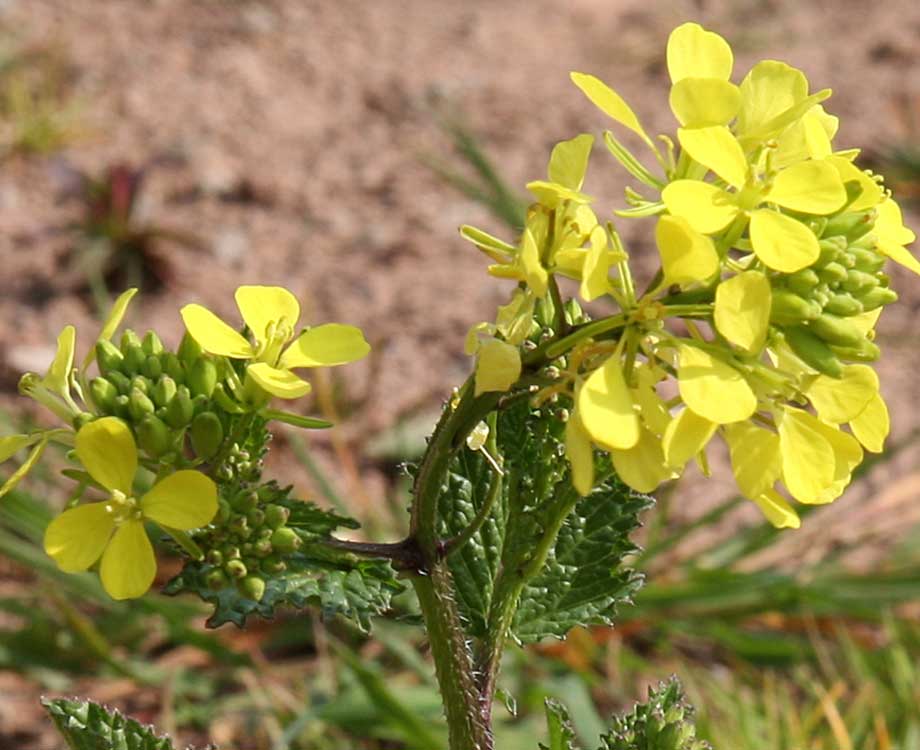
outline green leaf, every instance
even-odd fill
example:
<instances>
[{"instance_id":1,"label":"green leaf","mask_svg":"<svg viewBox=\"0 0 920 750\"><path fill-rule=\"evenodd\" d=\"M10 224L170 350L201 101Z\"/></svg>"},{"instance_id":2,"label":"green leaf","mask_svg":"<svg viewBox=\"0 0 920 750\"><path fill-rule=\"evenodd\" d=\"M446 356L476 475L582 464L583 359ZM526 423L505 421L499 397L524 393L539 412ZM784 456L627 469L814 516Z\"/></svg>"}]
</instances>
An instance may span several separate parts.
<instances>
[{"instance_id":1,"label":"green leaf","mask_svg":"<svg viewBox=\"0 0 920 750\"><path fill-rule=\"evenodd\" d=\"M215 628L229 622L242 628L250 614L270 619L279 607L305 608L318 606L324 617L343 616L365 631L369 630L371 617L389 610L392 596L403 589L387 561L359 558L352 554L324 546L321 542L339 528L357 529L358 524L353 520L319 508L311 503L289 498L290 488L280 488L273 482L258 488L262 503L286 507L290 513L286 526L295 531L303 546L284 555L285 570L273 573L258 572L265 583L265 591L260 601L251 600L231 584L216 590L208 586L208 577L218 568L207 562L188 561L180 574L167 583L163 593L171 595L187 592L195 593L215 608L206 625ZM212 529L196 537L196 541L204 550L220 547L207 536L221 531ZM233 489L222 488L222 493L233 494Z\"/></svg>"},{"instance_id":2,"label":"green leaf","mask_svg":"<svg viewBox=\"0 0 920 750\"><path fill-rule=\"evenodd\" d=\"M612 624L617 604L628 601L641 584L641 577L621 565L625 557L637 551L627 537L638 525L638 515L651 504L648 498L634 493L613 476L609 461L598 458L597 475L606 478L589 497L580 498L572 486L563 444L564 422L557 417L560 403L534 410L525 399L500 413L496 425L498 448L504 473L501 492L482 528L449 559L461 611L470 637L487 638L491 624L508 617L520 597L511 632L521 642L533 642L548 636L562 637L575 625ZM456 536L469 524L486 501L493 479L493 469L481 453L464 448L453 461L440 499L443 536ZM540 566L541 541L546 559Z\"/></svg>"},{"instance_id":3,"label":"green leaf","mask_svg":"<svg viewBox=\"0 0 920 750\"><path fill-rule=\"evenodd\" d=\"M91 701L57 699L41 701L70 750L175 750L170 738L157 736L152 727L142 725L135 720L122 716L118 711L111 711Z\"/></svg>"},{"instance_id":4,"label":"green leaf","mask_svg":"<svg viewBox=\"0 0 920 750\"><path fill-rule=\"evenodd\" d=\"M567 709L561 703L548 697L545 701L545 707L547 722L549 746L540 745L541 750L576 750L575 739L575 732L572 726Z\"/></svg>"},{"instance_id":5,"label":"green leaf","mask_svg":"<svg viewBox=\"0 0 920 750\"><path fill-rule=\"evenodd\" d=\"M654 689L650 688L647 702L636 705L630 714L614 718L610 732L601 738L603 743L598 750L711 750L711 746L696 737L696 730L692 720L693 710L684 700L680 683L675 677Z\"/></svg>"}]
</instances>

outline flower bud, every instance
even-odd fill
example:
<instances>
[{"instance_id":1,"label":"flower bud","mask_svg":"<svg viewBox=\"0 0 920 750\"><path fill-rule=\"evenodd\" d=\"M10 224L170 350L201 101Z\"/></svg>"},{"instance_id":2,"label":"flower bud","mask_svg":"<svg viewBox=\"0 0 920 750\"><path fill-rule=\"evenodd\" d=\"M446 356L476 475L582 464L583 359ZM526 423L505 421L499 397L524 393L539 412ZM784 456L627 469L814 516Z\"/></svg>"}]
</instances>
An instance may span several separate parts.
<instances>
[{"instance_id":1,"label":"flower bud","mask_svg":"<svg viewBox=\"0 0 920 750\"><path fill-rule=\"evenodd\" d=\"M863 333L852 323L844 319L828 313L824 313L808 323L811 330L827 343L843 346L858 346L860 341L865 338Z\"/></svg>"},{"instance_id":2,"label":"flower bud","mask_svg":"<svg viewBox=\"0 0 920 750\"><path fill-rule=\"evenodd\" d=\"M275 551L283 553L288 553L296 551L302 544L302 540L293 529L286 527L281 527L273 532L271 539L272 546Z\"/></svg>"},{"instance_id":3,"label":"flower bud","mask_svg":"<svg viewBox=\"0 0 920 750\"><path fill-rule=\"evenodd\" d=\"M111 371L104 377L113 384L121 395L128 395L132 389L131 379L119 371Z\"/></svg>"},{"instance_id":4,"label":"flower bud","mask_svg":"<svg viewBox=\"0 0 920 750\"><path fill-rule=\"evenodd\" d=\"M101 413L110 414L114 411L114 403L115 399L118 395L118 389L111 381L101 377L96 377L90 383L90 392L92 400Z\"/></svg>"},{"instance_id":5,"label":"flower bud","mask_svg":"<svg viewBox=\"0 0 920 750\"><path fill-rule=\"evenodd\" d=\"M129 397L130 396L123 394L116 397L114 407L114 414L119 417L127 421L131 420L131 414L129 408Z\"/></svg>"},{"instance_id":6,"label":"flower bud","mask_svg":"<svg viewBox=\"0 0 920 750\"><path fill-rule=\"evenodd\" d=\"M123 365L124 358L120 350L110 342L105 340L101 340L97 342L95 349L96 353L96 358L100 373L105 376L112 372L119 371Z\"/></svg>"},{"instance_id":7,"label":"flower bud","mask_svg":"<svg viewBox=\"0 0 920 750\"><path fill-rule=\"evenodd\" d=\"M217 549L211 549L206 553L205 558L206 562L212 565L222 565L224 560L223 555L221 551Z\"/></svg>"},{"instance_id":8,"label":"flower bud","mask_svg":"<svg viewBox=\"0 0 920 750\"><path fill-rule=\"evenodd\" d=\"M221 549L221 551L224 557L227 561L238 559L240 558L240 552L239 548L234 545L228 545Z\"/></svg>"},{"instance_id":9,"label":"flower bud","mask_svg":"<svg viewBox=\"0 0 920 750\"><path fill-rule=\"evenodd\" d=\"M237 590L243 596L254 601L261 601L265 593L266 585L264 580L255 576L248 576L237 582Z\"/></svg>"},{"instance_id":10,"label":"flower bud","mask_svg":"<svg viewBox=\"0 0 920 750\"><path fill-rule=\"evenodd\" d=\"M184 384L185 380L185 372L184 367L176 354L169 352L164 352L160 355L162 364L163 372L168 375L179 385Z\"/></svg>"},{"instance_id":11,"label":"flower bud","mask_svg":"<svg viewBox=\"0 0 920 750\"><path fill-rule=\"evenodd\" d=\"M789 275L785 279L786 286L798 295L805 296L809 295L814 288L819 284L819 278L816 272L810 268L806 268Z\"/></svg>"},{"instance_id":12,"label":"flower bud","mask_svg":"<svg viewBox=\"0 0 920 750\"><path fill-rule=\"evenodd\" d=\"M788 327L784 332L786 341L797 356L806 364L820 372L835 378L840 378L843 374L842 364L830 347L819 337L803 326Z\"/></svg>"},{"instance_id":13,"label":"flower bud","mask_svg":"<svg viewBox=\"0 0 920 750\"><path fill-rule=\"evenodd\" d=\"M253 554L260 558L264 558L270 555L274 551L270 539L258 539L253 545Z\"/></svg>"},{"instance_id":14,"label":"flower bud","mask_svg":"<svg viewBox=\"0 0 920 750\"><path fill-rule=\"evenodd\" d=\"M858 296L858 298L866 311L870 311L882 306L890 304L894 302L898 299L897 293L888 287L878 286L864 292Z\"/></svg>"},{"instance_id":15,"label":"flower bud","mask_svg":"<svg viewBox=\"0 0 920 750\"><path fill-rule=\"evenodd\" d=\"M95 419L94 415L88 412L82 412L74 417L72 421L73 428L78 431L81 428Z\"/></svg>"},{"instance_id":16,"label":"flower bud","mask_svg":"<svg viewBox=\"0 0 920 750\"><path fill-rule=\"evenodd\" d=\"M211 397L218 406L225 411L231 414L238 414L243 413L243 409L227 392L222 383L217 383L214 388Z\"/></svg>"},{"instance_id":17,"label":"flower bud","mask_svg":"<svg viewBox=\"0 0 920 750\"><path fill-rule=\"evenodd\" d=\"M123 354L126 354L128 349L135 348L142 348L142 342L136 333L136 332L131 329L126 329L123 333L120 342L120 347Z\"/></svg>"},{"instance_id":18,"label":"flower bud","mask_svg":"<svg viewBox=\"0 0 920 750\"><path fill-rule=\"evenodd\" d=\"M184 386L178 386L176 394L166 407L166 417L165 421L173 428L178 429L187 425L191 420L194 414L194 409L188 389Z\"/></svg>"},{"instance_id":19,"label":"flower bud","mask_svg":"<svg viewBox=\"0 0 920 750\"><path fill-rule=\"evenodd\" d=\"M221 498L218 503L218 511L216 517L216 522L219 524L225 524L230 519L232 511L229 503L225 499Z\"/></svg>"},{"instance_id":20,"label":"flower bud","mask_svg":"<svg viewBox=\"0 0 920 750\"><path fill-rule=\"evenodd\" d=\"M213 570L207 574L205 581L208 588L214 591L218 591L227 587L230 582L226 574L220 570Z\"/></svg>"},{"instance_id":21,"label":"flower bud","mask_svg":"<svg viewBox=\"0 0 920 750\"><path fill-rule=\"evenodd\" d=\"M261 570L270 575L283 572L287 566L285 561L276 555L273 555L261 561L260 566Z\"/></svg>"},{"instance_id":22,"label":"flower bud","mask_svg":"<svg viewBox=\"0 0 920 750\"><path fill-rule=\"evenodd\" d=\"M153 414L147 414L136 426L138 445L152 457L158 457L165 453L171 448L172 434L168 426Z\"/></svg>"},{"instance_id":23,"label":"flower bud","mask_svg":"<svg viewBox=\"0 0 920 750\"><path fill-rule=\"evenodd\" d=\"M257 492L253 490L241 492L235 496L231 502L233 509L240 513L247 513L258 506L259 502L259 497Z\"/></svg>"},{"instance_id":24,"label":"flower bud","mask_svg":"<svg viewBox=\"0 0 920 750\"><path fill-rule=\"evenodd\" d=\"M148 395L150 388L150 381L141 375L138 375L130 379L131 390L137 389L145 395Z\"/></svg>"},{"instance_id":25,"label":"flower bud","mask_svg":"<svg viewBox=\"0 0 920 750\"><path fill-rule=\"evenodd\" d=\"M280 528L285 525L290 516L290 511L286 507L275 504L270 504L265 507L265 523L270 529L275 530Z\"/></svg>"},{"instance_id":26,"label":"flower bud","mask_svg":"<svg viewBox=\"0 0 920 750\"><path fill-rule=\"evenodd\" d=\"M876 212L873 210L861 212L845 213L829 218L823 233L825 237L842 236L851 241L863 236L873 228Z\"/></svg>"},{"instance_id":27,"label":"flower bud","mask_svg":"<svg viewBox=\"0 0 920 750\"><path fill-rule=\"evenodd\" d=\"M844 281L847 277L847 269L840 263L834 261L827 264L817 272L820 280L828 284L838 284Z\"/></svg>"},{"instance_id":28,"label":"flower bud","mask_svg":"<svg viewBox=\"0 0 920 750\"><path fill-rule=\"evenodd\" d=\"M874 251L861 248L852 245L848 250L849 255L853 258L854 262L853 268L870 274L879 271L884 265L885 257Z\"/></svg>"},{"instance_id":29,"label":"flower bud","mask_svg":"<svg viewBox=\"0 0 920 750\"><path fill-rule=\"evenodd\" d=\"M223 442L224 436L223 426L219 418L214 412L204 411L192 419L190 433L192 445L198 457L204 459L211 458L216 454Z\"/></svg>"},{"instance_id":30,"label":"flower bud","mask_svg":"<svg viewBox=\"0 0 920 750\"><path fill-rule=\"evenodd\" d=\"M181 340L177 354L182 363L189 368L202 354L202 350L200 346L190 334L186 332Z\"/></svg>"},{"instance_id":31,"label":"flower bud","mask_svg":"<svg viewBox=\"0 0 920 750\"><path fill-rule=\"evenodd\" d=\"M177 386L174 380L168 375L162 375L151 390L149 394L153 401L157 407L164 407L168 405L177 392Z\"/></svg>"},{"instance_id":32,"label":"flower bud","mask_svg":"<svg viewBox=\"0 0 920 750\"><path fill-rule=\"evenodd\" d=\"M233 578L239 580L245 578L248 572L245 564L240 559L230 559L224 567L227 574Z\"/></svg>"},{"instance_id":33,"label":"flower bud","mask_svg":"<svg viewBox=\"0 0 920 750\"><path fill-rule=\"evenodd\" d=\"M257 507L247 513L247 519L250 525L254 527L259 527L263 525L265 521L265 512L261 509Z\"/></svg>"},{"instance_id":34,"label":"flower bud","mask_svg":"<svg viewBox=\"0 0 920 750\"><path fill-rule=\"evenodd\" d=\"M148 330L145 335L142 341L142 346L143 350L148 356L152 355L156 356L163 352L164 348L162 342L154 330Z\"/></svg>"},{"instance_id":35,"label":"flower bud","mask_svg":"<svg viewBox=\"0 0 920 750\"><path fill-rule=\"evenodd\" d=\"M188 374L187 383L193 395L200 395L210 398L217 382L218 378L218 370L216 365L212 360L202 357L195 361L191 367Z\"/></svg>"},{"instance_id":36,"label":"flower bud","mask_svg":"<svg viewBox=\"0 0 920 750\"><path fill-rule=\"evenodd\" d=\"M123 347L122 351L124 358L123 369L126 374L133 375L138 374L146 359L146 357L140 344Z\"/></svg>"},{"instance_id":37,"label":"flower bud","mask_svg":"<svg viewBox=\"0 0 920 750\"><path fill-rule=\"evenodd\" d=\"M155 408L153 403L142 391L137 388L132 388L129 398L129 413L133 420L138 421L142 420L146 415L153 415Z\"/></svg>"},{"instance_id":38,"label":"flower bud","mask_svg":"<svg viewBox=\"0 0 920 750\"><path fill-rule=\"evenodd\" d=\"M192 398L193 412L196 415L202 413L210 409L210 399L203 395L197 395Z\"/></svg>"},{"instance_id":39,"label":"flower bud","mask_svg":"<svg viewBox=\"0 0 920 750\"><path fill-rule=\"evenodd\" d=\"M852 269L847 272L847 278L842 282L841 286L848 292L855 294L875 287L879 285L879 279L874 275L857 270Z\"/></svg>"},{"instance_id":40,"label":"flower bud","mask_svg":"<svg viewBox=\"0 0 920 750\"><path fill-rule=\"evenodd\" d=\"M844 360L860 362L872 362L878 360L880 356L880 351L879 347L867 339L863 339L858 346L850 347L830 346L835 355Z\"/></svg>"},{"instance_id":41,"label":"flower bud","mask_svg":"<svg viewBox=\"0 0 920 750\"><path fill-rule=\"evenodd\" d=\"M772 292L770 319L773 324L784 325L794 325L817 317L821 312L821 307L814 301L805 299L787 290L777 289Z\"/></svg>"},{"instance_id":42,"label":"flower bud","mask_svg":"<svg viewBox=\"0 0 920 750\"><path fill-rule=\"evenodd\" d=\"M159 357L155 355L148 355L141 368L141 373L146 377L152 380L155 380L160 377L163 371L161 361Z\"/></svg>"},{"instance_id":43,"label":"flower bud","mask_svg":"<svg viewBox=\"0 0 920 750\"><path fill-rule=\"evenodd\" d=\"M846 317L859 314L863 312L863 306L860 301L849 294L836 294L831 296L830 300L826 303L824 308L825 312L844 317Z\"/></svg>"}]
</instances>

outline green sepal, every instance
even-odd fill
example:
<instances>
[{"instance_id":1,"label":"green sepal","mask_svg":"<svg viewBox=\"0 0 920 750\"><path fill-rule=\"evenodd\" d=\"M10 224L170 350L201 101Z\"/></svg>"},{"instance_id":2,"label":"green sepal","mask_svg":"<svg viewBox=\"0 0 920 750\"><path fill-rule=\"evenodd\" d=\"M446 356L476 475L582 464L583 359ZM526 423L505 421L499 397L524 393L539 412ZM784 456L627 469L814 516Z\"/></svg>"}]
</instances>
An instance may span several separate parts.
<instances>
[{"instance_id":1,"label":"green sepal","mask_svg":"<svg viewBox=\"0 0 920 750\"><path fill-rule=\"evenodd\" d=\"M317 418L308 417L288 412L271 409L262 409L260 413L267 420L272 420L281 422L305 429L327 429L335 425L331 422Z\"/></svg>"}]
</instances>

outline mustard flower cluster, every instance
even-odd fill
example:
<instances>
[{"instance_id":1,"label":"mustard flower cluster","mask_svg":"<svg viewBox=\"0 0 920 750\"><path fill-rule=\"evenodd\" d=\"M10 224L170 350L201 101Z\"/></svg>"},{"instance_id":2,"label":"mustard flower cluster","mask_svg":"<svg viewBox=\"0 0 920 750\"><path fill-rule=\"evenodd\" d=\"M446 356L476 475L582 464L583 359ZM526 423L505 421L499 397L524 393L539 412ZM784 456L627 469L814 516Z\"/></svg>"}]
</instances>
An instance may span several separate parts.
<instances>
[{"instance_id":1,"label":"mustard flower cluster","mask_svg":"<svg viewBox=\"0 0 920 750\"><path fill-rule=\"evenodd\" d=\"M916 239L880 178L856 165L857 149L834 150L838 120L821 106L831 91L810 92L805 73L779 61L762 60L735 85L733 53L725 39L690 22L672 31L667 48L671 109L679 124L676 135L651 138L634 112L614 90L590 74L572 73L572 81L604 113L643 142L655 166L629 151L613 132L604 133L605 146L641 185L626 190L627 208L614 213L627 219L652 217L661 267L647 291L637 294L626 251L612 223L600 224L582 187L594 138L582 134L553 148L547 180L528 184L535 198L519 241L514 246L468 226L460 232L496 262L488 272L520 282L510 304L500 309L496 322L479 324L469 334L467 352L476 355L477 391L503 391L512 388L522 373L521 348L532 329L534 304L552 294L556 275L576 279L582 300L611 299L620 310L613 316L578 326L556 348L560 357L553 369L554 382L536 396L565 395L573 401L565 436L575 487L584 495L594 486L594 449L608 452L621 479L644 493L679 475L692 458L707 472L706 447L716 435L727 443L738 488L777 526L796 527L800 521L789 499L807 504L830 503L842 493L865 451L881 452L890 424L872 362L880 356L873 332L882 308L898 299L883 268L890 259L920 274L920 262L904 247Z\"/></svg>"}]
</instances>

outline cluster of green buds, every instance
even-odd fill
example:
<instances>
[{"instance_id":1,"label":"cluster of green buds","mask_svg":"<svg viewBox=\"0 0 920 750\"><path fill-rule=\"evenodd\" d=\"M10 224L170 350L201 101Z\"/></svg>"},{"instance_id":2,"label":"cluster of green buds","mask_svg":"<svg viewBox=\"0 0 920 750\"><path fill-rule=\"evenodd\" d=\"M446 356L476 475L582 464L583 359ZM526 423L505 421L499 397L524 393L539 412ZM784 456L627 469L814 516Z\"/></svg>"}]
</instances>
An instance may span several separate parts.
<instances>
[{"instance_id":1,"label":"cluster of green buds","mask_svg":"<svg viewBox=\"0 0 920 750\"><path fill-rule=\"evenodd\" d=\"M153 522L193 558L202 559L201 538L210 563L215 564L214 586L232 583L250 599L261 600L266 585L260 576L284 569L284 556L296 551L301 539L286 525L289 509L263 499L272 496L272 483L259 489L233 490L258 483L270 435L264 426L270 419L308 428L329 427L329 422L269 408L272 397L291 399L307 394L311 387L292 370L343 364L364 357L370 349L359 328L331 323L297 332L300 304L289 291L279 287L241 286L235 295L245 323L238 332L198 304L181 309L187 330L175 352L166 347L154 330L141 335L125 329L117 345L112 341L136 289L118 298L94 345L79 367L75 367L76 330L68 325L60 335L54 360L45 376L27 372L20 381L20 392L38 402L62 421L61 426L0 438L0 462L29 447L29 457L0 486L0 497L12 490L39 460L49 443L62 444L78 467L65 473L78 483L70 507L47 527L45 549L65 572L84 571L98 563L103 586L115 599L138 597L148 590L156 574L156 561L144 524ZM78 503L88 490L102 491L106 497L98 502ZM137 482L138 470L146 470L146 479ZM99 374L90 373L94 361Z\"/></svg>"},{"instance_id":2,"label":"cluster of green buds","mask_svg":"<svg viewBox=\"0 0 920 750\"><path fill-rule=\"evenodd\" d=\"M213 568L207 575L208 586L214 590L221 590L232 585L246 598L259 602L265 593L266 579L285 570L287 557L302 547L302 540L295 530L286 525L290 516L290 509L273 501L279 493L273 483L256 488L243 486L228 489L226 495L219 500L218 512L212 524L196 536L196 543L206 550L205 561Z\"/></svg>"},{"instance_id":3,"label":"cluster of green buds","mask_svg":"<svg viewBox=\"0 0 920 750\"><path fill-rule=\"evenodd\" d=\"M657 164L650 168L608 130L603 143L641 186L626 189L627 207L614 213L626 219L653 217L661 267L644 292L637 289L625 246L612 222L600 223L583 186L594 138L586 133L557 144L550 156L547 179L527 184L535 199L518 242L510 243L468 226L460 233L494 261L489 273L519 282L510 303L500 308L495 322L480 323L470 331L466 352L476 356L476 392L507 391L526 383L537 403L564 395L573 404L565 432L575 489L586 495L594 485L594 450L608 452L621 479L644 493L679 475L692 458L708 474L707 445L716 435L727 443L738 488L777 526L798 527L799 519L789 500L810 504L831 502L841 494L866 451L881 452L890 421L871 362L879 356L873 333L882 308L898 299L883 268L890 259L920 274L920 262L904 247L916 238L880 178L854 164L859 150L834 150L838 119L822 108L831 91L810 92L804 72L772 59L756 63L739 85L732 82L734 55L724 38L689 22L672 31L667 48L671 108L679 124L676 136L649 136L635 113L615 91L592 75L572 72L572 81L602 112L642 141ZM575 279L584 302L605 298L619 310L601 319L580 323L565 314L561 278ZM553 338L529 350L533 316L545 308L554 311Z\"/></svg>"}]
</instances>

